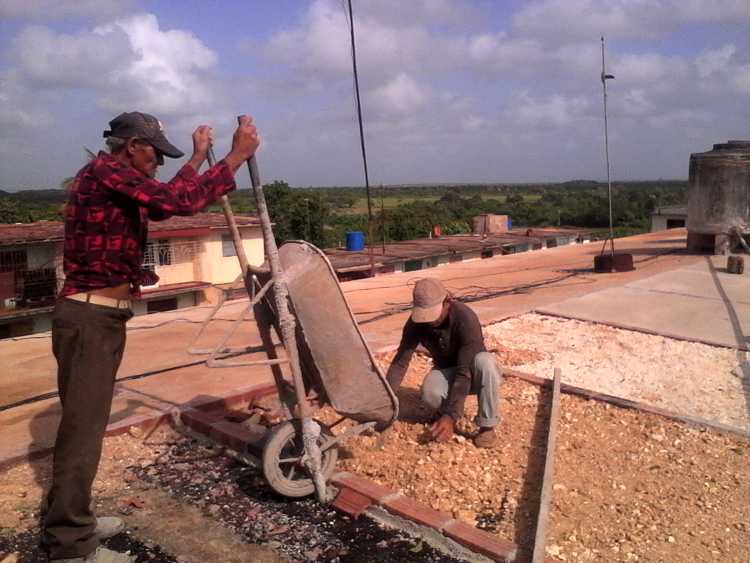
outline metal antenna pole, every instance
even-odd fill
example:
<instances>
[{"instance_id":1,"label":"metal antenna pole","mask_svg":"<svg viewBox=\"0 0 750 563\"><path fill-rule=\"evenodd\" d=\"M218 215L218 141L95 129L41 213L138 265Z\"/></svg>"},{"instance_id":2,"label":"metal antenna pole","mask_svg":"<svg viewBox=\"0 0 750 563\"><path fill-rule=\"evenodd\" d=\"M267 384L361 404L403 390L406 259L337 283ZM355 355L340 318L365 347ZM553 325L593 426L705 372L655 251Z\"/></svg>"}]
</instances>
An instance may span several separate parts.
<instances>
[{"instance_id":1,"label":"metal antenna pole","mask_svg":"<svg viewBox=\"0 0 750 563\"><path fill-rule=\"evenodd\" d=\"M608 130L607 107L607 95L606 80L610 79L614 79L614 75L606 74L605 59L605 41L603 35L601 38L602 60L602 67L601 78L603 89L604 126L605 140L605 150L607 173L608 194L609 208L609 223L611 247L612 258L614 264L614 241L613 222L612 199L611 172L608 145Z\"/></svg>"}]
</instances>

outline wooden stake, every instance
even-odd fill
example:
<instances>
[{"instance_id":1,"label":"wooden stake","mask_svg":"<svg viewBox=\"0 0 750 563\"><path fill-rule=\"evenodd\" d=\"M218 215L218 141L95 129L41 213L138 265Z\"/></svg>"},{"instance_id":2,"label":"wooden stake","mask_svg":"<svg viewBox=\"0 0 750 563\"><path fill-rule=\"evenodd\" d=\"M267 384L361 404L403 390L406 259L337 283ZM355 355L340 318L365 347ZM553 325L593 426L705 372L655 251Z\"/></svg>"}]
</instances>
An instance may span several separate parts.
<instances>
[{"instance_id":1,"label":"wooden stake","mask_svg":"<svg viewBox=\"0 0 750 563\"><path fill-rule=\"evenodd\" d=\"M532 563L543 563L545 559L545 546L553 489L554 467L554 461L557 429L558 425L561 383L561 371L558 367L554 371L552 404L550 414L550 421L546 452L545 465L539 511L537 521Z\"/></svg>"}]
</instances>

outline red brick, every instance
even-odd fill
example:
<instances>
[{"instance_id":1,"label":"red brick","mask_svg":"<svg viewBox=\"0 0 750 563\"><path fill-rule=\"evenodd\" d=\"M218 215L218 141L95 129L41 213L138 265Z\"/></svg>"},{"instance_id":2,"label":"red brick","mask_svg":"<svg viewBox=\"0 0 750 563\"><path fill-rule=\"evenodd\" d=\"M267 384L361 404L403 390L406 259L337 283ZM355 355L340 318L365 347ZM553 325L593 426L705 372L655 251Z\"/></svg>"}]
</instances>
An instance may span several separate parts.
<instances>
[{"instance_id":1,"label":"red brick","mask_svg":"<svg viewBox=\"0 0 750 563\"><path fill-rule=\"evenodd\" d=\"M365 496L378 503L385 497L394 494L391 490L375 483L367 479L346 472L342 472L333 475L331 481L333 484L342 488L347 487Z\"/></svg>"},{"instance_id":2,"label":"red brick","mask_svg":"<svg viewBox=\"0 0 750 563\"><path fill-rule=\"evenodd\" d=\"M463 522L457 520L453 520L444 526L443 533L450 538L473 551L480 553L497 561L514 561L517 554L517 546L513 543L478 529Z\"/></svg>"},{"instance_id":3,"label":"red brick","mask_svg":"<svg viewBox=\"0 0 750 563\"><path fill-rule=\"evenodd\" d=\"M340 491L335 500L333 501L332 506L350 515L356 519L372 505L372 500L368 497L357 492L347 487L343 487Z\"/></svg>"},{"instance_id":4,"label":"red brick","mask_svg":"<svg viewBox=\"0 0 750 563\"><path fill-rule=\"evenodd\" d=\"M441 531L446 524L452 520L451 515L435 510L428 506L418 502L411 498L403 495L398 495L391 499L386 499L382 504L388 511L404 518L435 529Z\"/></svg>"}]
</instances>

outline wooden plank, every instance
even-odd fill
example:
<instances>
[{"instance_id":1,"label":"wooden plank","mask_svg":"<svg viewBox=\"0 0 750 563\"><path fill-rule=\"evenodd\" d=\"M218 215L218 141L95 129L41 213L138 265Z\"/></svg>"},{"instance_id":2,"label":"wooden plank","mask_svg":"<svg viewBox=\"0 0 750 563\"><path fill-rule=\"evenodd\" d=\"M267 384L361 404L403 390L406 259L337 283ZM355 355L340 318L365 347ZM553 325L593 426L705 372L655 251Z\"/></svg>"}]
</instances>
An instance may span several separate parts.
<instances>
[{"instance_id":1,"label":"wooden plank","mask_svg":"<svg viewBox=\"0 0 750 563\"><path fill-rule=\"evenodd\" d=\"M547 442L545 464L540 504L537 521L532 563L543 563L545 559L545 545L548 526L553 489L554 465L557 432L559 415L561 384L561 371L558 367L554 371L552 405L551 403L549 430Z\"/></svg>"}]
</instances>

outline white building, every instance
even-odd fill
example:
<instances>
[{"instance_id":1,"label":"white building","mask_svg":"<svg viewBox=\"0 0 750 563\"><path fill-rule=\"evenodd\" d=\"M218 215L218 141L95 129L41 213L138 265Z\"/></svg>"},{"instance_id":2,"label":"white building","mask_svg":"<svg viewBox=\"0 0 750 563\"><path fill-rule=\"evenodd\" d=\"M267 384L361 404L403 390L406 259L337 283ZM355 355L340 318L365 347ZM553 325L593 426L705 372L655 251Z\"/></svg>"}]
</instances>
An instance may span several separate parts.
<instances>
[{"instance_id":1,"label":"white building","mask_svg":"<svg viewBox=\"0 0 750 563\"><path fill-rule=\"evenodd\" d=\"M660 231L675 228L681 228L686 226L687 210L687 206L663 206L655 209L651 215L651 232Z\"/></svg>"},{"instance_id":2,"label":"white building","mask_svg":"<svg viewBox=\"0 0 750 563\"><path fill-rule=\"evenodd\" d=\"M192 306L205 302L215 302L221 290L218 286L234 281L241 272L229 231L222 213L204 213L190 217L174 217L162 222L149 222L149 240L145 255L144 266L153 270L160 278L157 284L142 288L142 297L134 302L133 311L137 315ZM48 330L51 326L51 314L56 296L64 280L62 267L63 223L54 221L42 221L28 224L0 225L0 339ZM257 266L264 261L264 250L260 224L256 217L237 215L236 220L249 262Z\"/></svg>"}]
</instances>

